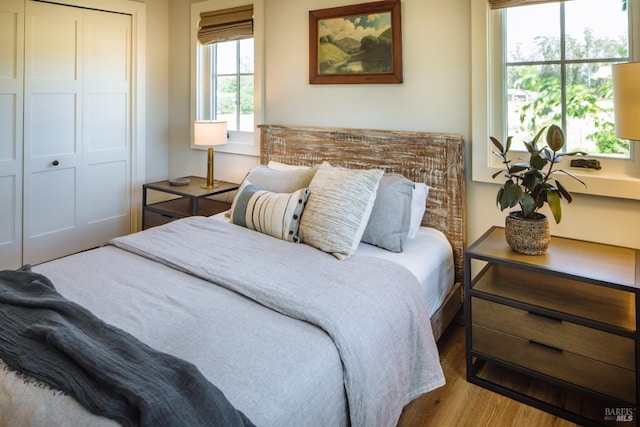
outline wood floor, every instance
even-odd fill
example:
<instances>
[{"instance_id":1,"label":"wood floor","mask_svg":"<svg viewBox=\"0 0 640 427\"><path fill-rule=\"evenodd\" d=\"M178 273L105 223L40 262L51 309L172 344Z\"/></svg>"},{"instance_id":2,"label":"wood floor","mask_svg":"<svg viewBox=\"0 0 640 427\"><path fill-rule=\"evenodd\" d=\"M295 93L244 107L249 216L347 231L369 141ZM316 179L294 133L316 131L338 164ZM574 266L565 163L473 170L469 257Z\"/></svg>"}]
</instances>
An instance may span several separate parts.
<instances>
[{"instance_id":1,"label":"wood floor","mask_svg":"<svg viewBox=\"0 0 640 427\"><path fill-rule=\"evenodd\" d=\"M464 328L453 323L443 335L438 344L443 368L447 384L443 387L420 397L406 407L398 423L398 427L422 427L426 426L449 427L539 427L575 427L575 424L493 392L467 382L466 377Z\"/></svg>"}]
</instances>

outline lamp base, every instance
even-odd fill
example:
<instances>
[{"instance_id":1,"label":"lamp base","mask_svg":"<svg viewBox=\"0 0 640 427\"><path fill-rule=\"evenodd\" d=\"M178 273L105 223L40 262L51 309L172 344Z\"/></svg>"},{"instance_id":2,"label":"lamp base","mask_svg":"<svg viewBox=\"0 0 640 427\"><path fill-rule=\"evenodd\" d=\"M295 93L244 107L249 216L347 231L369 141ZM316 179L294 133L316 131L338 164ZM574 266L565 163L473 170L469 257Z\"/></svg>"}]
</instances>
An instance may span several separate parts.
<instances>
[{"instance_id":1,"label":"lamp base","mask_svg":"<svg viewBox=\"0 0 640 427\"><path fill-rule=\"evenodd\" d=\"M217 187L214 177L214 151L212 146L208 147L207 172L206 184L201 188L208 189L212 189Z\"/></svg>"}]
</instances>

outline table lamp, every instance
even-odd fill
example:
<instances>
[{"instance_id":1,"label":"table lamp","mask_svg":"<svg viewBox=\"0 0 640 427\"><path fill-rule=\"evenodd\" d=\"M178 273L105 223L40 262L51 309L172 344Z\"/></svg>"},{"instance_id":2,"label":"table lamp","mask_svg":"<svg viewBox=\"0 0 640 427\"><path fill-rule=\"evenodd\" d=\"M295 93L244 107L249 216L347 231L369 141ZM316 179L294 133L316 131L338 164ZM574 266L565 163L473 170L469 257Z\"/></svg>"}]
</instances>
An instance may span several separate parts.
<instances>
[{"instance_id":1,"label":"table lamp","mask_svg":"<svg viewBox=\"0 0 640 427\"><path fill-rule=\"evenodd\" d=\"M194 144L198 146L208 146L207 174L206 183L202 188L210 189L215 187L214 176L214 153L213 146L218 145L225 145L227 141L226 121L194 121Z\"/></svg>"},{"instance_id":2,"label":"table lamp","mask_svg":"<svg viewBox=\"0 0 640 427\"><path fill-rule=\"evenodd\" d=\"M624 139L640 141L640 62L630 62L612 65L615 132L616 136Z\"/></svg>"}]
</instances>

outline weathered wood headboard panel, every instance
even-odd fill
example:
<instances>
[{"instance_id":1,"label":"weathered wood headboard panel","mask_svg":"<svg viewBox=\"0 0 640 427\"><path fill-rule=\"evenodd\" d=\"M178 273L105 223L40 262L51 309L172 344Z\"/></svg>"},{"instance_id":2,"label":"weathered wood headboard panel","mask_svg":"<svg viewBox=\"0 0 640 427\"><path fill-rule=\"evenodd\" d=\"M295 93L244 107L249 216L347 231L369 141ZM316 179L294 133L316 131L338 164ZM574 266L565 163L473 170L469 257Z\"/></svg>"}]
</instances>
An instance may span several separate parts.
<instances>
[{"instance_id":1,"label":"weathered wood headboard panel","mask_svg":"<svg viewBox=\"0 0 640 427\"><path fill-rule=\"evenodd\" d=\"M259 125L261 136L261 164L267 164L270 160L297 165L313 166L327 160L331 164L351 168L381 168L388 172L399 173L415 182L425 182L430 188L426 211L422 224L440 230L447 236L453 247L456 272L456 281L461 282L463 278L463 255L465 247L465 178L464 173L465 139L460 135L397 131L285 126L275 125Z\"/></svg>"}]
</instances>

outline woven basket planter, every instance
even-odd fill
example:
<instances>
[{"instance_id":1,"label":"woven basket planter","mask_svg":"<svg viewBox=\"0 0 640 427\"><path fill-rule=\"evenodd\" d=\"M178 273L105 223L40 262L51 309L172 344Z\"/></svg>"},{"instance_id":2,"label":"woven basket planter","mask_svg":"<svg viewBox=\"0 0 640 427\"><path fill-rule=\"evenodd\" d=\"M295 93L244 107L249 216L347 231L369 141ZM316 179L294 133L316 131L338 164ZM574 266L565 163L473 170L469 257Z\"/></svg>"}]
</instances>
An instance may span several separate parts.
<instances>
[{"instance_id":1,"label":"woven basket planter","mask_svg":"<svg viewBox=\"0 0 640 427\"><path fill-rule=\"evenodd\" d=\"M512 249L519 253L527 255L542 255L547 249L550 242L550 231L548 219L545 215L537 213L535 219L522 218L520 210L509 213L505 220L505 234L507 242Z\"/></svg>"}]
</instances>

